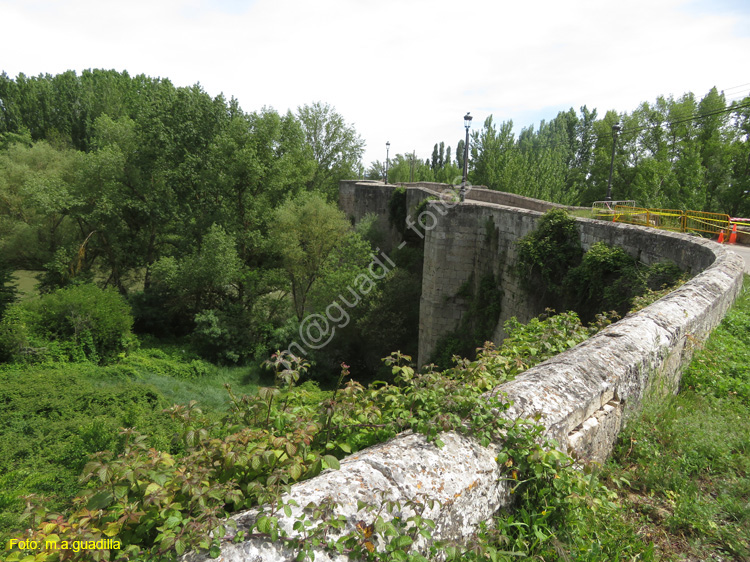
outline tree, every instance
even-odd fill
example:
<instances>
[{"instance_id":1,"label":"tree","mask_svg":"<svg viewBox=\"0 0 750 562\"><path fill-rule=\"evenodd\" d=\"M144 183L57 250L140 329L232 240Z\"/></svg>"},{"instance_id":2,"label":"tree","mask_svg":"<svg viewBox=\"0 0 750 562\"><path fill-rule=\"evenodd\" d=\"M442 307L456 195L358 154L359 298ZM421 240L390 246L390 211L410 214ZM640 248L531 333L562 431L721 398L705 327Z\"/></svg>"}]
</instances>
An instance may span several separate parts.
<instances>
[{"instance_id":1,"label":"tree","mask_svg":"<svg viewBox=\"0 0 750 562\"><path fill-rule=\"evenodd\" d=\"M308 183L308 188L322 192L330 199L336 200L339 180L356 177L365 144L352 125L346 123L343 117L330 105L318 101L312 104L298 107L297 115L301 123L307 143L311 150L317 166L312 178Z\"/></svg>"},{"instance_id":2,"label":"tree","mask_svg":"<svg viewBox=\"0 0 750 562\"><path fill-rule=\"evenodd\" d=\"M307 312L308 298L314 284L322 274L324 265L346 235L350 227L344 214L317 193L303 193L281 205L274 213L269 234L272 243L277 249L290 283L295 314L300 322Z\"/></svg>"},{"instance_id":3,"label":"tree","mask_svg":"<svg viewBox=\"0 0 750 562\"><path fill-rule=\"evenodd\" d=\"M720 200L719 204L721 208L726 209L730 215L748 217L750 212L750 168L750 97L746 97L743 101L734 103L734 124L731 128L732 132L730 137L731 163L731 179L727 186L719 195Z\"/></svg>"},{"instance_id":4,"label":"tree","mask_svg":"<svg viewBox=\"0 0 750 562\"><path fill-rule=\"evenodd\" d=\"M267 257L264 241L268 223L275 207L289 197L298 194L313 177L316 165L305 142L304 133L299 121L289 112L282 116L270 108L247 115L236 115L214 139L209 149L208 162L203 186L205 193L204 208L199 216L205 220L202 230L214 221L224 225L235 237L240 258L249 266L262 265Z\"/></svg>"},{"instance_id":5,"label":"tree","mask_svg":"<svg viewBox=\"0 0 750 562\"><path fill-rule=\"evenodd\" d=\"M420 159L415 158L414 154L396 154L391 160L388 173L389 183L404 183L412 181L417 182L423 181L428 182L435 181L435 174L430 166L426 166L424 162Z\"/></svg>"},{"instance_id":6,"label":"tree","mask_svg":"<svg viewBox=\"0 0 750 562\"><path fill-rule=\"evenodd\" d=\"M13 268L0 257L0 320L4 316L6 309L17 300L17 289L15 280L13 276Z\"/></svg>"},{"instance_id":7,"label":"tree","mask_svg":"<svg viewBox=\"0 0 750 562\"><path fill-rule=\"evenodd\" d=\"M485 121L481 131L475 131L472 135L471 149L473 168L471 176L472 183L479 185L485 185L492 189L514 192L512 185L509 180L510 176L508 166L513 155L514 147L513 122L511 121L501 123L499 131L493 120L493 116L488 116Z\"/></svg>"},{"instance_id":8,"label":"tree","mask_svg":"<svg viewBox=\"0 0 750 562\"><path fill-rule=\"evenodd\" d=\"M715 86L700 102L698 106L698 114L702 116L697 122L698 133L697 140L700 145L701 164L705 174L706 210L721 211L716 205L716 200L719 194L726 189L731 179L731 143L726 140L726 125L729 114L725 112L726 104L723 93L719 94Z\"/></svg>"},{"instance_id":9,"label":"tree","mask_svg":"<svg viewBox=\"0 0 750 562\"><path fill-rule=\"evenodd\" d=\"M18 268L40 270L53 258L58 249L76 243L76 229L70 215L77 202L74 192L78 170L81 162L81 154L69 149L55 148L45 141L39 141L30 147L21 143L16 143L0 153L0 252L9 263Z\"/></svg>"}]
</instances>

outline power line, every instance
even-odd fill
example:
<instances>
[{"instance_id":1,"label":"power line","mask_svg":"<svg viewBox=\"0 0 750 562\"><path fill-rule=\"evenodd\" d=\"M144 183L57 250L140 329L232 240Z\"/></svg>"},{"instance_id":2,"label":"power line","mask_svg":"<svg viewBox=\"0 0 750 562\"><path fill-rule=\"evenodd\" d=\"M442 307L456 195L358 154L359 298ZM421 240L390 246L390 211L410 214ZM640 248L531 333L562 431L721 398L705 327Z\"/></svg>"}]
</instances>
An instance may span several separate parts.
<instances>
[{"instance_id":1,"label":"power line","mask_svg":"<svg viewBox=\"0 0 750 562\"><path fill-rule=\"evenodd\" d=\"M720 110L716 110L701 114L695 114L689 117L683 118L633 129L622 129L617 135L621 135L630 133L635 134L646 130L660 128L664 125L672 126L691 121L698 120L720 114L734 112L746 108L750 108L750 102L742 104L732 105ZM558 146L566 146L565 142L557 142L547 139L541 148L546 149L553 149ZM510 150L520 150L521 148L518 144L518 139L514 139L512 145L505 148L500 152L504 153ZM608 132L603 134L592 134L591 138L596 142L604 138L609 138L612 133Z\"/></svg>"},{"instance_id":2,"label":"power line","mask_svg":"<svg viewBox=\"0 0 750 562\"><path fill-rule=\"evenodd\" d=\"M747 83L736 86L726 89L720 91L725 92L732 90L739 89L745 87L750 86L750 83Z\"/></svg>"}]
</instances>

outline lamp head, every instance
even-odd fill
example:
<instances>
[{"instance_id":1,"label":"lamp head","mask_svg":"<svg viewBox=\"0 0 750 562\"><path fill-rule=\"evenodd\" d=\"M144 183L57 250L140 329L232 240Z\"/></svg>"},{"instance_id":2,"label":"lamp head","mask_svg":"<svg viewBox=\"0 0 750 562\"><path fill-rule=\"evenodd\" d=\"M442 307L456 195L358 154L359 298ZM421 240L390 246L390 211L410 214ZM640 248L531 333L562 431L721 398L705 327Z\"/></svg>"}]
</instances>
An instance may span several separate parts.
<instances>
[{"instance_id":1,"label":"lamp head","mask_svg":"<svg viewBox=\"0 0 750 562\"><path fill-rule=\"evenodd\" d=\"M468 111L467 113L464 117L464 124L467 129L471 126L472 117Z\"/></svg>"}]
</instances>

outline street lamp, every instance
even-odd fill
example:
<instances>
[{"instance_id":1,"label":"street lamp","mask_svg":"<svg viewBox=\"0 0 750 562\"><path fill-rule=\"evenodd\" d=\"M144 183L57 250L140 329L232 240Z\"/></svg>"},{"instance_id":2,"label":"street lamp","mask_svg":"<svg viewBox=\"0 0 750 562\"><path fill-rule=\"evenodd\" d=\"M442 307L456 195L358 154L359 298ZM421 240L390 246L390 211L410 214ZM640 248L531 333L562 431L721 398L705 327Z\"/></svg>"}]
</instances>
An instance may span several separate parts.
<instances>
[{"instance_id":1,"label":"street lamp","mask_svg":"<svg viewBox=\"0 0 750 562\"><path fill-rule=\"evenodd\" d=\"M385 184L389 183L388 182L388 178L389 158L389 154L390 142L388 141L386 142L387 154L386 162L385 175Z\"/></svg>"},{"instance_id":2,"label":"street lamp","mask_svg":"<svg viewBox=\"0 0 750 562\"><path fill-rule=\"evenodd\" d=\"M605 201L612 201L611 194L611 185L613 173L614 160L616 147L617 135L620 130L621 132L621 126L619 122L612 125L613 141L611 160L607 190Z\"/></svg>"},{"instance_id":3,"label":"street lamp","mask_svg":"<svg viewBox=\"0 0 750 562\"><path fill-rule=\"evenodd\" d=\"M464 124L466 131L466 137L464 151L463 176L460 191L460 201L464 201L466 192L468 165L469 132L471 125L472 117L468 111L464 118Z\"/></svg>"}]
</instances>

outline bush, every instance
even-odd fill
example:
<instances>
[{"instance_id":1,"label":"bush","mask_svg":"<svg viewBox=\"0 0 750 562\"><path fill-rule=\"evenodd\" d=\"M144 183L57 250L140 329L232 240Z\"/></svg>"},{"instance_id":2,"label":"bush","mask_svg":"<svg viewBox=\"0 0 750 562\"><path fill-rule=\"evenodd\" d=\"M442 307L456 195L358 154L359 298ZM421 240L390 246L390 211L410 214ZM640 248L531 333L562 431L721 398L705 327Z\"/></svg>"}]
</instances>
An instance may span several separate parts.
<instances>
[{"instance_id":1,"label":"bush","mask_svg":"<svg viewBox=\"0 0 750 562\"><path fill-rule=\"evenodd\" d=\"M28 354L67 360L106 361L136 344L131 332L133 320L129 307L123 297L112 289L101 289L94 285L76 285L41 296L38 300L26 302L11 308L0 326L0 355L6 360Z\"/></svg>"},{"instance_id":2,"label":"bush","mask_svg":"<svg viewBox=\"0 0 750 562\"><path fill-rule=\"evenodd\" d=\"M621 317L625 315L629 310L634 297L643 293L646 289L644 272L638 270L638 262L621 248L610 246L603 242L598 242L584 255L581 264L570 272L565 281L565 287L571 307L578 312L584 322L592 321L597 313L614 309Z\"/></svg>"},{"instance_id":3,"label":"bush","mask_svg":"<svg viewBox=\"0 0 750 562\"><path fill-rule=\"evenodd\" d=\"M536 229L517 242L518 250L517 273L523 278L530 292L543 292L548 291L554 296L560 297L564 290L562 281L571 269L579 264L583 253L574 219L564 210L557 209L546 212L542 217Z\"/></svg>"}]
</instances>

